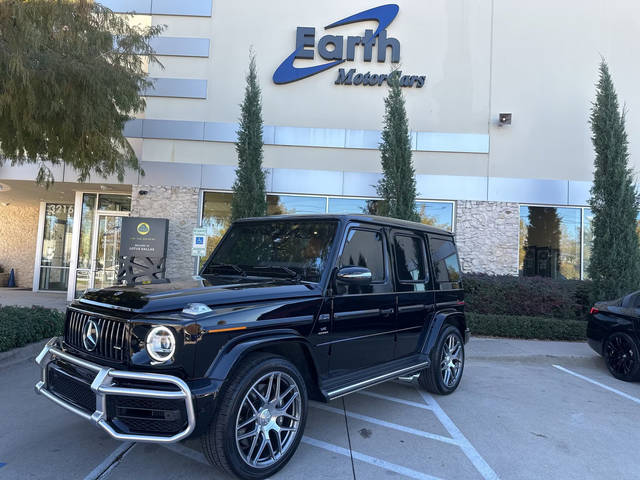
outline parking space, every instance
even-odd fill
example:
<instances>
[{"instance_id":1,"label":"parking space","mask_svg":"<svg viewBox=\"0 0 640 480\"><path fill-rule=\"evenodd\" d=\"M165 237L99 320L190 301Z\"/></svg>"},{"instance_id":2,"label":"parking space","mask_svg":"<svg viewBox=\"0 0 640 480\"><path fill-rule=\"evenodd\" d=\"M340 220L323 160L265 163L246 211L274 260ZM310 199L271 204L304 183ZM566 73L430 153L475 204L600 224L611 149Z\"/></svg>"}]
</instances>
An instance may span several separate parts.
<instances>
[{"instance_id":1,"label":"parking space","mask_svg":"<svg viewBox=\"0 0 640 480\"><path fill-rule=\"evenodd\" d=\"M419 390L415 383L389 382L327 404L311 402L304 440L290 464L273 479L376 479L397 478L430 479L635 478L640 468L637 446L640 441L640 385L620 382L610 377L600 358L584 349L580 355L554 356L535 355L503 356L473 355L473 340L463 382L454 395L435 398ZM207 464L196 439L169 446L116 443L93 426L32 393L38 369L29 361L0 371L0 478L83 478L122 480L131 478L214 479L228 478Z\"/></svg>"}]
</instances>

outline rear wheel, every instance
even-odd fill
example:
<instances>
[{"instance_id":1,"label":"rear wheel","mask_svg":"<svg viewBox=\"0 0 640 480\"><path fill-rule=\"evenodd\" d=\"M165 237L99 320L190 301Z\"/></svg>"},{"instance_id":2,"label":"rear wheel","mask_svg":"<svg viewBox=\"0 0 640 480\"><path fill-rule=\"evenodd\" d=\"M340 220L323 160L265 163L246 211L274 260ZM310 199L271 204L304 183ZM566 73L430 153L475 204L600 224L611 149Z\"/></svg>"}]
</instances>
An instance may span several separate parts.
<instances>
[{"instance_id":1,"label":"rear wheel","mask_svg":"<svg viewBox=\"0 0 640 480\"><path fill-rule=\"evenodd\" d=\"M432 393L443 395L449 394L456 390L459 384L463 374L465 357L464 352L464 342L458 329L451 325L444 325L441 331L431 354L431 366L421 372L418 378L419 385L426 390Z\"/></svg>"},{"instance_id":2,"label":"rear wheel","mask_svg":"<svg viewBox=\"0 0 640 480\"><path fill-rule=\"evenodd\" d=\"M640 379L640 359L639 348L635 340L629 334L622 332L615 332L606 339L603 350L606 364L610 372L614 377L624 381L632 381Z\"/></svg>"},{"instance_id":3,"label":"rear wheel","mask_svg":"<svg viewBox=\"0 0 640 480\"><path fill-rule=\"evenodd\" d=\"M243 479L261 479L273 475L289 461L297 448L304 431L307 409L307 393L303 377L294 365L282 357L265 354L250 355L232 374L233 378L220 397L220 404L208 431L202 437L203 452L211 464Z\"/></svg>"}]
</instances>

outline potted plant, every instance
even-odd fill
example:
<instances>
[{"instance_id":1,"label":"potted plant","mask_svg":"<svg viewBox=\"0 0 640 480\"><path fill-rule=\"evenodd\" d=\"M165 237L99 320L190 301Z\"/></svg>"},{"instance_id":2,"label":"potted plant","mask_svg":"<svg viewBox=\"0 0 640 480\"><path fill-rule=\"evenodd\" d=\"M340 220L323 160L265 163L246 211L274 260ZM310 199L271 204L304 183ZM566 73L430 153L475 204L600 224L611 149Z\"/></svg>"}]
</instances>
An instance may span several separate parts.
<instances>
[{"instance_id":1,"label":"potted plant","mask_svg":"<svg viewBox=\"0 0 640 480\"><path fill-rule=\"evenodd\" d=\"M0 268L0 287L8 287L9 273L4 271L4 270L1 265Z\"/></svg>"}]
</instances>

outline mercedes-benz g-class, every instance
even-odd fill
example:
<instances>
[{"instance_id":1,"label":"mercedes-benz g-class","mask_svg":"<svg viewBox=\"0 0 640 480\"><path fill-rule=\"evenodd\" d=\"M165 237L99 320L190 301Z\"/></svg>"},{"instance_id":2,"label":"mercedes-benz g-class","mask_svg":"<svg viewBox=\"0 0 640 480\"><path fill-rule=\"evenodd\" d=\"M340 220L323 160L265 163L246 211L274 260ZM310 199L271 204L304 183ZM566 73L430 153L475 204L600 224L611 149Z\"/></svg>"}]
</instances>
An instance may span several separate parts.
<instances>
[{"instance_id":1,"label":"mercedes-benz g-class","mask_svg":"<svg viewBox=\"0 0 640 480\"><path fill-rule=\"evenodd\" d=\"M464 369L464 345L468 339L459 264L453 236L448 232L417 223L362 215L295 215L235 221L201 270L198 277L156 285L120 286L85 293L67 309L64 336L50 340L37 359L43 374L35 390L63 407L97 424L114 438L127 441L174 442L200 434L204 453L211 463L242 478L265 478L282 468L293 455L303 435L309 398L325 402L393 378L418 374L419 386L441 395L455 391Z\"/></svg>"}]
</instances>

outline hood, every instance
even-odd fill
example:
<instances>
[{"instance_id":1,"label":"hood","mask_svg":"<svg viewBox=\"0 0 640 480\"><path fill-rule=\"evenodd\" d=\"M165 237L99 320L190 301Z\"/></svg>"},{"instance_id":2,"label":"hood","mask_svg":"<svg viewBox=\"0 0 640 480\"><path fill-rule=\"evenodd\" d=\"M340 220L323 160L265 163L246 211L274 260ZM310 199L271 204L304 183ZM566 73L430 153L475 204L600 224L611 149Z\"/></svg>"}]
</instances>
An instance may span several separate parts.
<instances>
[{"instance_id":1,"label":"hood","mask_svg":"<svg viewBox=\"0 0 640 480\"><path fill-rule=\"evenodd\" d=\"M248 302L319 296L322 291L317 284L298 283L287 279L248 279L240 278L231 280L227 277L211 276L202 277L194 276L165 283L130 286L117 286L87 292L79 299L80 303L99 305L103 307L140 313L150 313L179 310L190 303L201 303L211 306L216 306Z\"/></svg>"}]
</instances>

